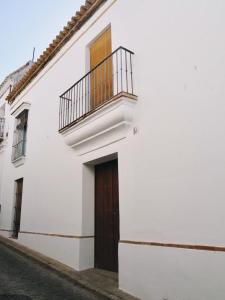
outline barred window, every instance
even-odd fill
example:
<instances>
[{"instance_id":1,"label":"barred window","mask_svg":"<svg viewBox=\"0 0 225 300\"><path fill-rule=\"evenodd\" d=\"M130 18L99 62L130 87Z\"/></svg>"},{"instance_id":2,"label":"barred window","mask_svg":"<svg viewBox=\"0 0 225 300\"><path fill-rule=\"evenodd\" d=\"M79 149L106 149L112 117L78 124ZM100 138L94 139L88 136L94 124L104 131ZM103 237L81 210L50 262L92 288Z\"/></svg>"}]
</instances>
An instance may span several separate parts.
<instances>
[{"instance_id":1,"label":"barred window","mask_svg":"<svg viewBox=\"0 0 225 300\"><path fill-rule=\"evenodd\" d=\"M27 126L28 114L28 110L24 110L21 114L16 117L16 125L14 133L14 139L12 155L12 161L13 161L23 156L25 156L26 148L26 144Z\"/></svg>"}]
</instances>

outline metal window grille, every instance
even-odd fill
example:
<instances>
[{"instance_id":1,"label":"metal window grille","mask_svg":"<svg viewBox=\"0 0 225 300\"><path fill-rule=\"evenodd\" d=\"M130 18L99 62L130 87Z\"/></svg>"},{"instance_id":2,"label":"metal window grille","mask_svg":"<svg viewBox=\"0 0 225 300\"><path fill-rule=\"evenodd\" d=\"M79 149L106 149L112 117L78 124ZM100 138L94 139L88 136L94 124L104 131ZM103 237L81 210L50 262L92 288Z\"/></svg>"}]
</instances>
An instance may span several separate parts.
<instances>
[{"instance_id":1,"label":"metal window grille","mask_svg":"<svg viewBox=\"0 0 225 300\"><path fill-rule=\"evenodd\" d=\"M28 114L28 110L24 110L16 119L17 123L16 128L14 135L14 143L12 147L12 161L13 161L23 156L25 156L26 144L27 123Z\"/></svg>"},{"instance_id":2,"label":"metal window grille","mask_svg":"<svg viewBox=\"0 0 225 300\"><path fill-rule=\"evenodd\" d=\"M4 131L5 119L4 118L0 118L0 143L4 138Z\"/></svg>"}]
</instances>

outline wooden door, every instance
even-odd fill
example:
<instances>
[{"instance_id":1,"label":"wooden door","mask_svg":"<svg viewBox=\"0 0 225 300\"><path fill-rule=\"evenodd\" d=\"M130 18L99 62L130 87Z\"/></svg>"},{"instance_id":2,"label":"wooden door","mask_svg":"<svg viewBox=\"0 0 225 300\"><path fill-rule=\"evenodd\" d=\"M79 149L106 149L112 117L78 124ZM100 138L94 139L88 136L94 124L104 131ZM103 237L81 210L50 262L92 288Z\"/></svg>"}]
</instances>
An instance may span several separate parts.
<instances>
[{"instance_id":1,"label":"wooden door","mask_svg":"<svg viewBox=\"0 0 225 300\"><path fill-rule=\"evenodd\" d=\"M14 216L13 233L13 237L17 238L20 229L21 211L22 200L23 184L23 180L22 178L16 181L16 198L14 210Z\"/></svg>"},{"instance_id":2,"label":"wooden door","mask_svg":"<svg viewBox=\"0 0 225 300\"><path fill-rule=\"evenodd\" d=\"M112 97L112 59L111 57L106 60L93 71L90 76L91 82L91 109L93 109L100 105ZM111 39L111 28L109 28L99 37L98 37L96 41L91 44L90 49L90 68L91 70L104 60L107 56L111 54L112 50Z\"/></svg>"},{"instance_id":3,"label":"wooden door","mask_svg":"<svg viewBox=\"0 0 225 300\"><path fill-rule=\"evenodd\" d=\"M95 166L95 267L111 271L118 272L118 253L119 231L119 205L118 182L118 168L117 159L109 162Z\"/></svg>"}]
</instances>

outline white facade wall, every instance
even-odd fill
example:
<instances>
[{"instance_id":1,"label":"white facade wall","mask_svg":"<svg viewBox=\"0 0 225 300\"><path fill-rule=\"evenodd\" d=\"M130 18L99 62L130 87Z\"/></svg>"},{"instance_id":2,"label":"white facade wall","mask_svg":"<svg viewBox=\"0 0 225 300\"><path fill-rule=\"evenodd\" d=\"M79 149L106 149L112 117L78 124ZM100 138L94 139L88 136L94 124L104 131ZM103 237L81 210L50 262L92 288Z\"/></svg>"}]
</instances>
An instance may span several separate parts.
<instances>
[{"instance_id":1,"label":"white facade wall","mask_svg":"<svg viewBox=\"0 0 225 300\"><path fill-rule=\"evenodd\" d=\"M24 184L22 208L21 231L74 236L71 238L20 233L18 241L79 270L93 267L94 226L93 201L93 161L108 155L118 155L119 170L120 236L121 240L225 247L224 233L225 221L224 215L225 181L225 106L224 102L225 90L225 34L225 1L146 1L110 0L100 8L17 98L11 107L11 113L24 101L31 104L29 113L26 160L24 165L17 168L11 163L11 147L13 138L14 118L9 117L9 129L8 146L4 155L4 172L2 177L1 194L2 211L0 225L2 229L11 229L15 179L24 177ZM110 24L112 29L112 44L114 49L121 45L135 52L134 63L135 90L138 97L133 123L126 138L82 155L66 145L64 138L58 131L59 95L85 74L88 70L88 44ZM152 300L183 300L223 299L225 295L225 252L184 249L121 243L119 249L119 282L120 288L142 299ZM136 135L132 128L138 129Z\"/></svg>"},{"instance_id":2,"label":"white facade wall","mask_svg":"<svg viewBox=\"0 0 225 300\"><path fill-rule=\"evenodd\" d=\"M9 135L10 128L13 121L14 121L10 113L10 105L6 102L6 98L9 92L9 87L4 93L0 99L1 117L4 117L5 120L4 125L4 139L0 146L0 203L1 207L0 218L0 228L5 229L0 233L6 236L10 236L10 232L12 227L12 215L14 195L14 190L9 190L5 187L8 185L8 181L10 177L8 175L9 169L13 168L12 167L11 162L11 154L12 138L11 140L12 135Z\"/></svg>"}]
</instances>

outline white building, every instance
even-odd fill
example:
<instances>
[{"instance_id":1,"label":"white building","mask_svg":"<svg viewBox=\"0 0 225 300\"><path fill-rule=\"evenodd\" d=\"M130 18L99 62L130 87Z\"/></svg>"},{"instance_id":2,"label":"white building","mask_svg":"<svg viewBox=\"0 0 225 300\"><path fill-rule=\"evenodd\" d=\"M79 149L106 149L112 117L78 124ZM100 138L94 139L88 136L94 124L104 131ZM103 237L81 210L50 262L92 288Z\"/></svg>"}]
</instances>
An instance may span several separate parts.
<instances>
[{"instance_id":1,"label":"white building","mask_svg":"<svg viewBox=\"0 0 225 300\"><path fill-rule=\"evenodd\" d=\"M29 70L33 63L32 61L28 61L27 63L10 74L8 75L0 85L0 199L2 199L4 190L4 180L8 180L4 173L4 165L7 169L10 166L7 164L8 158L5 156L9 154L9 151L12 145L8 143L9 125L11 117L10 109L10 105L6 102L6 98L12 89L15 85L15 84L19 82L28 70ZM0 216L0 222L4 222L3 219L7 215L5 210L5 214ZM1 208L1 201L0 202L0 210Z\"/></svg>"},{"instance_id":2,"label":"white building","mask_svg":"<svg viewBox=\"0 0 225 300\"><path fill-rule=\"evenodd\" d=\"M1 154L1 198L0 231L2 235L18 237L18 242L38 251L78 270L96 267L119 272L119 288L141 299L154 300L220 300L225 298L225 109L225 17L225 1L182 1L88 0L22 79L13 89L6 99L10 102L7 144Z\"/></svg>"}]
</instances>

